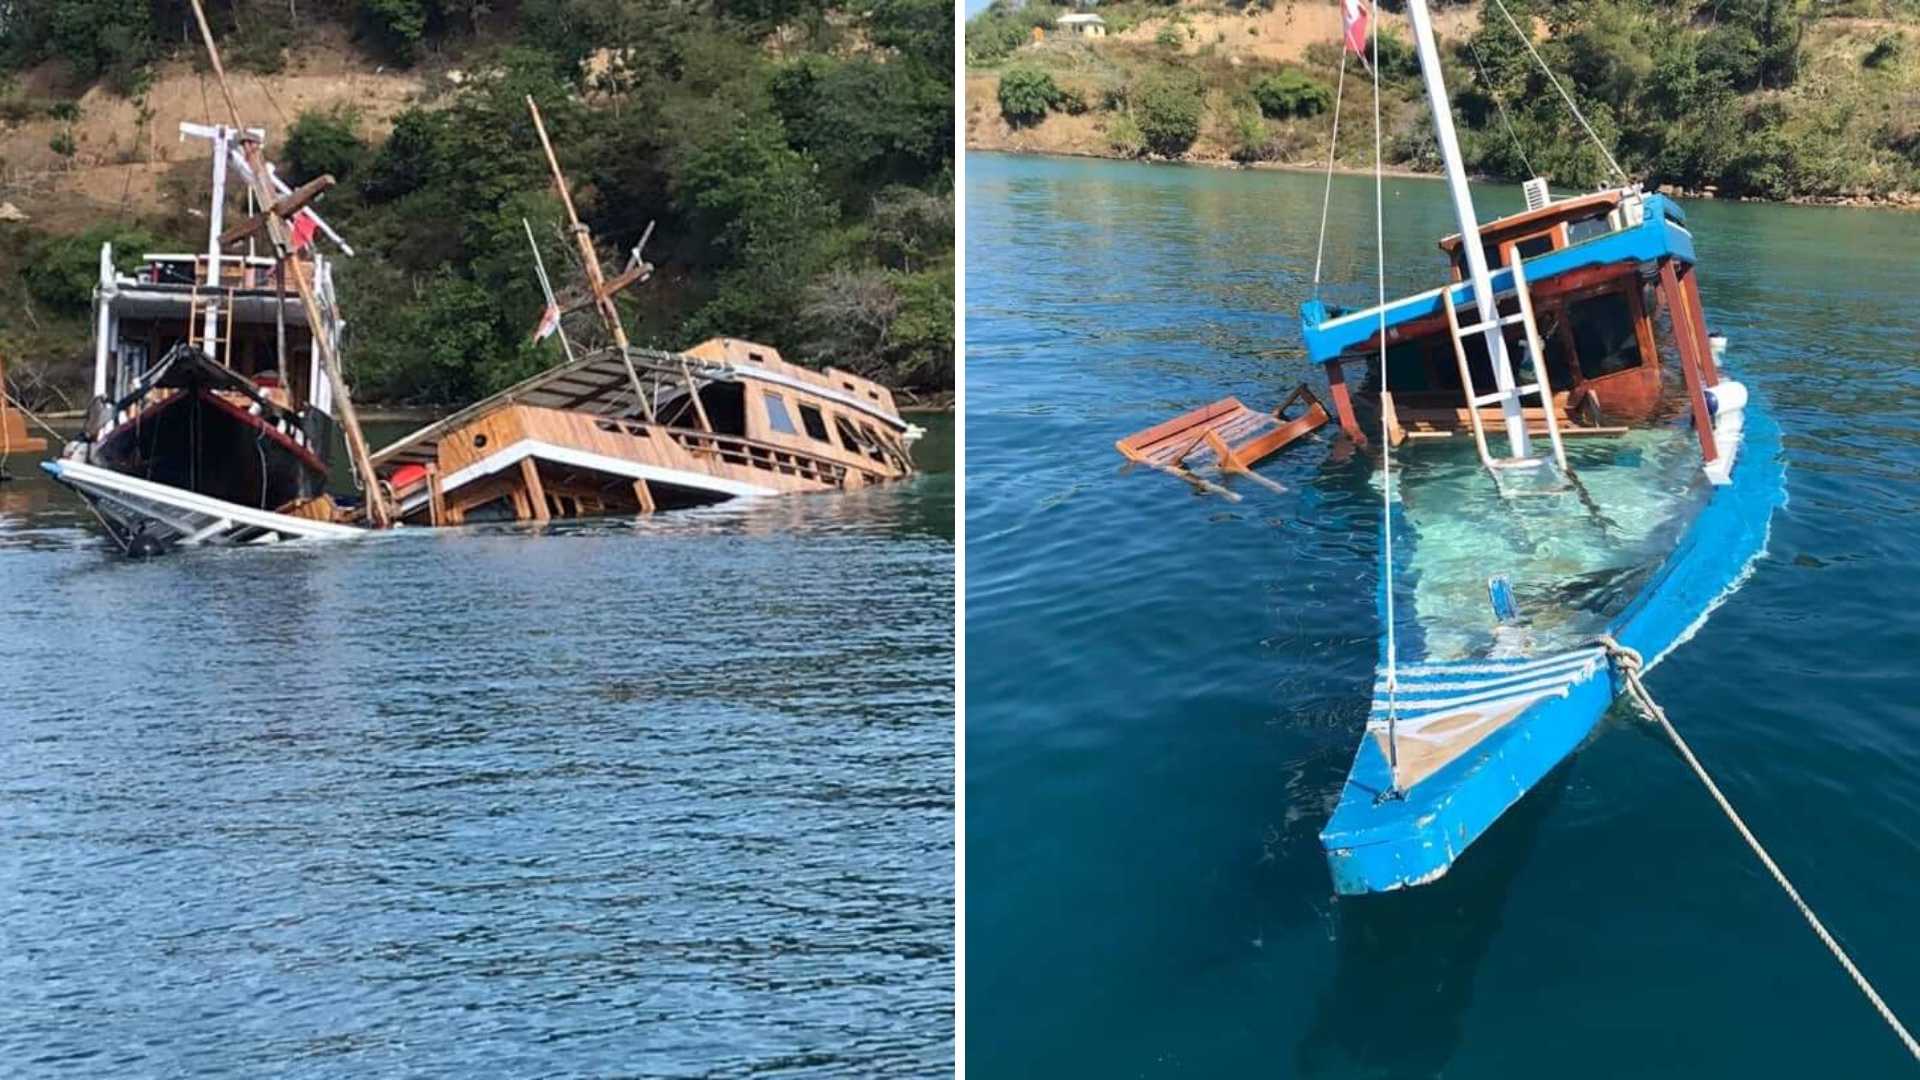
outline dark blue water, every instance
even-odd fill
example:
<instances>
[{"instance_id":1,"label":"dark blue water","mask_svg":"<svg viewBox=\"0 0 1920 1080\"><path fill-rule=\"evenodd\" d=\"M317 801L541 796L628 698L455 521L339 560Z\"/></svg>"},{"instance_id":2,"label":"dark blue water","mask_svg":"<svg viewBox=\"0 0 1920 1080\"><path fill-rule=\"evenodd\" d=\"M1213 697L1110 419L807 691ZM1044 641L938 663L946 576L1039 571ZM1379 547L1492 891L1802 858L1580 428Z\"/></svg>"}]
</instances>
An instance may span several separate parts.
<instances>
[{"instance_id":1,"label":"dark blue water","mask_svg":"<svg viewBox=\"0 0 1920 1080\"><path fill-rule=\"evenodd\" d=\"M1440 883L1399 895L1336 903L1317 842L1362 729L1376 653L1374 591L1379 504L1365 461L1330 462L1327 440L1294 448L1261 470L1290 489L1228 505L1154 473L1123 474L1113 439L1228 393L1267 407L1308 377L1295 315L1310 283L1322 188L1320 176L971 155L968 162L967 1049L972 1076L1523 1077L1909 1075L1911 1063L1662 739L1618 708L1588 747L1490 833ZM1790 497L1753 579L1648 681L1722 786L1898 1011L1920 1022L1920 948L1910 924L1920 905L1920 534L1920 217L1908 213L1689 203L1711 325L1732 338L1727 367L1767 397L1785 429ZM1434 240L1452 228L1442 185L1393 179L1386 189L1390 292L1430 288L1443 278ZM1367 303L1373 294L1372 179L1336 178L1327 262L1334 300ZM1518 189L1486 188L1482 216L1520 207Z\"/></svg>"},{"instance_id":2,"label":"dark blue water","mask_svg":"<svg viewBox=\"0 0 1920 1080\"><path fill-rule=\"evenodd\" d=\"M953 484L949 420L917 418L935 430L923 447L937 472L892 488L553 529L418 530L339 545L180 553L145 563L118 558L66 494L14 460L15 483L0 485L0 1076L927 1076L950 1067L952 1048Z\"/></svg>"}]
</instances>

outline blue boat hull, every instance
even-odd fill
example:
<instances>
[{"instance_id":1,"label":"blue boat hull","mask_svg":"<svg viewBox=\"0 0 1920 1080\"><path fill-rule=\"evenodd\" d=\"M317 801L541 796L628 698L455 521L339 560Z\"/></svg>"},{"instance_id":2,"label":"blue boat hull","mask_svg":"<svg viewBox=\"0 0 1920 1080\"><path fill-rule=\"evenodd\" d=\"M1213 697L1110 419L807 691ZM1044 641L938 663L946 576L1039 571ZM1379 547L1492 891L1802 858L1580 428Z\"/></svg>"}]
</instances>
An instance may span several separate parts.
<instances>
[{"instance_id":1,"label":"blue boat hull","mask_svg":"<svg viewBox=\"0 0 1920 1080\"><path fill-rule=\"evenodd\" d=\"M1586 739L1621 689L1605 657L1590 647L1548 658L1431 665L1401 659L1410 676L1400 680L1396 717L1419 716L1423 706L1465 702L1530 702L1482 741L1395 797L1381 797L1393 786L1383 738L1364 737L1332 818L1321 834L1336 890L1343 895L1388 891L1428 882L1442 876L1460 854ZM1740 581L1765 548L1771 515L1784 498L1784 472L1779 429L1757 394L1747 404L1740 448L1727 484L1716 486L1680 541L1631 602L1608 624L1608 634L1639 652L1650 667L1688 638Z\"/></svg>"}]
</instances>

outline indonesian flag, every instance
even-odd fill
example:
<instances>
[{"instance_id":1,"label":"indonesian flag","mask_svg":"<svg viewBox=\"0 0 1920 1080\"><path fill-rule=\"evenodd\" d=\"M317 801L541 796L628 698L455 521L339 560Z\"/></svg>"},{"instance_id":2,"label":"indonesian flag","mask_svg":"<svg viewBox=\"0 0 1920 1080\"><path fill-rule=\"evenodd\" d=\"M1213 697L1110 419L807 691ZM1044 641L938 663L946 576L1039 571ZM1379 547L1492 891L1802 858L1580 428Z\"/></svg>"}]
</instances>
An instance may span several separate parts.
<instances>
[{"instance_id":1,"label":"indonesian flag","mask_svg":"<svg viewBox=\"0 0 1920 1080\"><path fill-rule=\"evenodd\" d=\"M311 246L318 227L318 218L310 212L303 209L296 214L292 222L290 242L293 250L298 251Z\"/></svg>"},{"instance_id":2,"label":"indonesian flag","mask_svg":"<svg viewBox=\"0 0 1920 1080\"><path fill-rule=\"evenodd\" d=\"M1369 13L1365 0L1342 0L1343 23L1346 48L1366 62Z\"/></svg>"},{"instance_id":3,"label":"indonesian flag","mask_svg":"<svg viewBox=\"0 0 1920 1080\"><path fill-rule=\"evenodd\" d=\"M543 313L541 320L533 335L533 341L537 343L554 333L558 328L560 324L561 313L557 303L550 302Z\"/></svg>"}]
</instances>

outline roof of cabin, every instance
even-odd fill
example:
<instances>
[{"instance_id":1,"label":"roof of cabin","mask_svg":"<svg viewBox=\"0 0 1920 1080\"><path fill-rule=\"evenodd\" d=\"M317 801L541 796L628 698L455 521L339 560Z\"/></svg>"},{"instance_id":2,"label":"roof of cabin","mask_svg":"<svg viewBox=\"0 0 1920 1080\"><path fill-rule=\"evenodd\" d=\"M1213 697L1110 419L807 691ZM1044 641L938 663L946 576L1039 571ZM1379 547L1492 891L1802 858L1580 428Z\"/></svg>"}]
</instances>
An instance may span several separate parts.
<instances>
[{"instance_id":1,"label":"roof of cabin","mask_svg":"<svg viewBox=\"0 0 1920 1080\"><path fill-rule=\"evenodd\" d=\"M615 349L596 350L549 369L407 435L372 455L375 466L434 460L436 442L446 434L507 403L610 417L629 417L636 412L627 367ZM686 362L697 379L753 379L791 387L819 398L859 410L900 430L907 426L897 415L889 392L868 380L831 368L821 373L786 362L772 348L737 339L715 338L679 354L635 348L630 351L637 365L676 372ZM865 399L868 388L874 388L872 400Z\"/></svg>"},{"instance_id":2,"label":"roof of cabin","mask_svg":"<svg viewBox=\"0 0 1920 1080\"><path fill-rule=\"evenodd\" d=\"M1612 211L1620 202L1624 193L1620 188L1587 195L1554 201L1543 207L1500 218L1481 226L1483 242L1499 242L1517 235L1532 233L1557 224L1593 218ZM1441 239L1438 246L1451 257L1460 246L1460 235L1455 233Z\"/></svg>"},{"instance_id":3,"label":"roof of cabin","mask_svg":"<svg viewBox=\"0 0 1920 1080\"><path fill-rule=\"evenodd\" d=\"M1639 224L1611 232L1524 261L1530 286L1535 288L1552 277L1585 268L1620 263L1646 263L1670 256L1690 265L1696 261L1691 235L1684 225L1684 213L1666 197L1656 194L1645 197L1643 218ZM1382 328L1382 307L1348 311L1330 307L1318 299L1310 299L1301 306L1302 334L1310 361L1332 361L1348 351L1372 341ZM1442 313L1440 303L1443 293L1450 295L1457 309L1472 302L1472 282L1461 281L1388 302L1384 307L1384 322L1390 338L1395 329ZM1490 275L1495 294L1512 294L1513 269L1504 266Z\"/></svg>"}]
</instances>

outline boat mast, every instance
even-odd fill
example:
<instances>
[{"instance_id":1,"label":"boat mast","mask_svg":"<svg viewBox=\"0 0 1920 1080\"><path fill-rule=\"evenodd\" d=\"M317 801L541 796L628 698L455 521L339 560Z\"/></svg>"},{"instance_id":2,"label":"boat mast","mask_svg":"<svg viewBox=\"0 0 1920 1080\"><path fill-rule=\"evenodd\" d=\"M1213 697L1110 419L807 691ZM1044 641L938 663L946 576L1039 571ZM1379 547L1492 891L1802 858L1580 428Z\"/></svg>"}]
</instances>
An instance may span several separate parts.
<instances>
[{"instance_id":1,"label":"boat mast","mask_svg":"<svg viewBox=\"0 0 1920 1080\"><path fill-rule=\"evenodd\" d=\"M1504 394L1503 413L1512 458L1523 459L1531 457L1523 410L1518 395L1510 393L1516 382L1503 333L1498 323L1497 305L1462 161L1426 0L1408 0L1408 10L1434 123L1436 138L1446 172L1479 321L1487 326L1484 336L1497 388Z\"/></svg>"}]
</instances>

